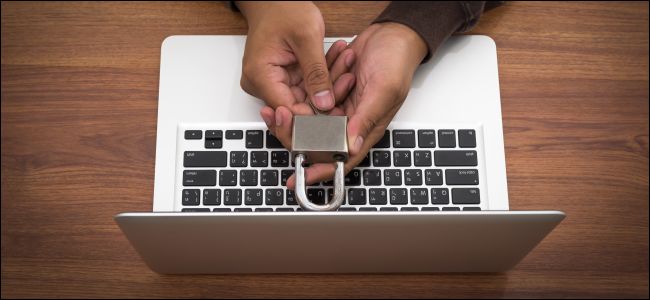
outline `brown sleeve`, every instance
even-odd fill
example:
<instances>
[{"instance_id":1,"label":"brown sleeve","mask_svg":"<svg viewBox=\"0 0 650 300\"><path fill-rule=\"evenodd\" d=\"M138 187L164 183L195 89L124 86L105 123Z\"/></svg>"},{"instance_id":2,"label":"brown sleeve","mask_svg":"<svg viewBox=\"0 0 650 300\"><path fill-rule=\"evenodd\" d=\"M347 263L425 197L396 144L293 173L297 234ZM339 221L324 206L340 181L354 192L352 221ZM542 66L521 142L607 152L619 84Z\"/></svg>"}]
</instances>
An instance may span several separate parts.
<instances>
[{"instance_id":1,"label":"brown sleeve","mask_svg":"<svg viewBox=\"0 0 650 300\"><path fill-rule=\"evenodd\" d=\"M464 32L470 30L478 21L486 5L485 1L393 1L388 6L372 23L393 22L399 23L409 27L419 34L426 43L428 48L428 53L422 62L428 61L439 46L452 34L456 32ZM496 5L490 4L489 8Z\"/></svg>"}]
</instances>

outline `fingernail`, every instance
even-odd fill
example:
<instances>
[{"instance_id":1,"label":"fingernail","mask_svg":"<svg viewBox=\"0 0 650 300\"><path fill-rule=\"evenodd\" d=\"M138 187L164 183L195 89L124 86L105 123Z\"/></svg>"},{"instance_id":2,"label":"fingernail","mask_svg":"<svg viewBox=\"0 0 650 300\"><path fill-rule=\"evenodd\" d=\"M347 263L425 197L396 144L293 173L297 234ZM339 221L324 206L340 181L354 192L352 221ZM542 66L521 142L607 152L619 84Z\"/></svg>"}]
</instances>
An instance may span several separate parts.
<instances>
[{"instance_id":1,"label":"fingernail","mask_svg":"<svg viewBox=\"0 0 650 300\"><path fill-rule=\"evenodd\" d=\"M356 140L354 145L355 151L355 153L359 153L363 144L363 138L360 136L358 136Z\"/></svg>"},{"instance_id":2,"label":"fingernail","mask_svg":"<svg viewBox=\"0 0 650 300\"><path fill-rule=\"evenodd\" d=\"M276 122L276 126L279 127L282 125L282 118L281 114L279 110L277 110L275 116Z\"/></svg>"},{"instance_id":3,"label":"fingernail","mask_svg":"<svg viewBox=\"0 0 650 300\"><path fill-rule=\"evenodd\" d=\"M267 126L267 128L271 128L272 124L272 120L267 116L263 114L261 114L262 119L263 119Z\"/></svg>"},{"instance_id":4,"label":"fingernail","mask_svg":"<svg viewBox=\"0 0 650 300\"><path fill-rule=\"evenodd\" d=\"M352 66L354 59L354 53L349 53L345 58L344 62L347 67L350 68Z\"/></svg>"},{"instance_id":5,"label":"fingernail","mask_svg":"<svg viewBox=\"0 0 650 300\"><path fill-rule=\"evenodd\" d=\"M324 109L328 110L333 106L334 102L331 92L329 90L325 90L314 94L313 100L315 105L320 109Z\"/></svg>"}]
</instances>

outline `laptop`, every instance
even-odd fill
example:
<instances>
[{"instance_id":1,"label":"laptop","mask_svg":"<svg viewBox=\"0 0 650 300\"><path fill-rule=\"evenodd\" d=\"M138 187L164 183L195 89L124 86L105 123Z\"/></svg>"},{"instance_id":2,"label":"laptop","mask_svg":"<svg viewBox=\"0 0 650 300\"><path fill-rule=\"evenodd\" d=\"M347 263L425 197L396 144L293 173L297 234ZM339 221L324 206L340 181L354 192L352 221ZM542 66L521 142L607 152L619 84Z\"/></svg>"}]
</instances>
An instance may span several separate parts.
<instances>
[{"instance_id":1,"label":"laptop","mask_svg":"<svg viewBox=\"0 0 650 300\"><path fill-rule=\"evenodd\" d=\"M147 265L155 272L166 274L279 273L384 273L407 272L501 272L512 268L540 243L566 216L560 211L509 211L496 50L495 42L487 36L453 36L441 47L431 61L421 66L416 73L407 99L380 141L376 144L362 163L345 176L345 200L337 211L311 212L302 210L296 201L294 192L286 188L286 180L294 170L290 153L269 133L259 115L263 102L243 92L239 84L245 36L170 36L162 43L153 211L116 214L115 221ZM332 198L332 181L307 186L308 197L313 202L323 204ZM323 45L326 50L338 38L326 38Z\"/></svg>"}]
</instances>

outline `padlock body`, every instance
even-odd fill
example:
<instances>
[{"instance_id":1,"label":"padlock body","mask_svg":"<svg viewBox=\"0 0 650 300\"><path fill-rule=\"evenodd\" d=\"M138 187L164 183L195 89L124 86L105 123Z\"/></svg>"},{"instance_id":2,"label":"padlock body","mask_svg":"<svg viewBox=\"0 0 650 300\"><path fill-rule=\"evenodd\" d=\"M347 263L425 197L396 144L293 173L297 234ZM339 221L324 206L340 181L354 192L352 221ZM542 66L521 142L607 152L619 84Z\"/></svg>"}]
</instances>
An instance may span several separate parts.
<instances>
[{"instance_id":1,"label":"padlock body","mask_svg":"<svg viewBox=\"0 0 650 300\"><path fill-rule=\"evenodd\" d=\"M301 116L295 115L293 121L292 152L292 157L298 154L305 154L305 160L310 163L326 163L338 161L347 161L348 157L347 132L347 116L335 116L319 115Z\"/></svg>"}]
</instances>

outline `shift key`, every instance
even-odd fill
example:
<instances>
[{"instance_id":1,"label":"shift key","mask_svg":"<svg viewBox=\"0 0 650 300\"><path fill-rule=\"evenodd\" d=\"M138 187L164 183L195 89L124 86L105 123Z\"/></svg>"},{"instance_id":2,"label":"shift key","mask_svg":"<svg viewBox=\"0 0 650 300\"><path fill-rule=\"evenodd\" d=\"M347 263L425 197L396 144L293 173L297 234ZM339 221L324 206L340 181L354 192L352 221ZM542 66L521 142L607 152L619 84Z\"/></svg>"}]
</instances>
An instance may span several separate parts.
<instances>
[{"instance_id":1,"label":"shift key","mask_svg":"<svg viewBox=\"0 0 650 300\"><path fill-rule=\"evenodd\" d=\"M183 163L184 167L226 167L228 159L226 151L184 151L184 161Z\"/></svg>"},{"instance_id":2,"label":"shift key","mask_svg":"<svg viewBox=\"0 0 650 300\"><path fill-rule=\"evenodd\" d=\"M434 160L436 166L477 166L477 151L468 151L446 150L439 150L434 152Z\"/></svg>"}]
</instances>

